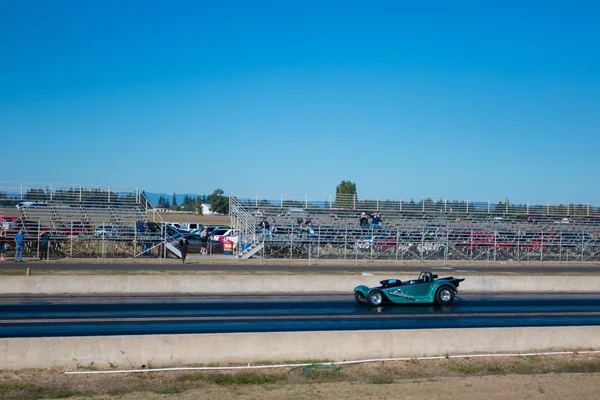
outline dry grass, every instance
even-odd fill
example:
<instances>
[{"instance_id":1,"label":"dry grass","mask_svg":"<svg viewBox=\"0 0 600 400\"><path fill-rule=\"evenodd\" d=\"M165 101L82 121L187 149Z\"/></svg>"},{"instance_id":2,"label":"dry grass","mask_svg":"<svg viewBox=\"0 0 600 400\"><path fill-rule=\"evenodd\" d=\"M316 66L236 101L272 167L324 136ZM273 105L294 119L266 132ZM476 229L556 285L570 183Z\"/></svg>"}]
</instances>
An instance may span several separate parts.
<instances>
[{"instance_id":1,"label":"dry grass","mask_svg":"<svg viewBox=\"0 0 600 400\"><path fill-rule=\"evenodd\" d=\"M125 374L64 376L60 369L0 371L0 399L11 400L63 398L132 399L219 399L242 398L246 399L365 398L397 398L400 392L403 398L437 398L441 396L456 398L596 398L600 385L600 355L575 355L566 356L521 357L507 358L447 359L431 361L382 362L369 364L349 365L338 368L325 367L287 368L269 370L217 371L190 371ZM89 371L94 366L81 367Z\"/></svg>"}]
</instances>

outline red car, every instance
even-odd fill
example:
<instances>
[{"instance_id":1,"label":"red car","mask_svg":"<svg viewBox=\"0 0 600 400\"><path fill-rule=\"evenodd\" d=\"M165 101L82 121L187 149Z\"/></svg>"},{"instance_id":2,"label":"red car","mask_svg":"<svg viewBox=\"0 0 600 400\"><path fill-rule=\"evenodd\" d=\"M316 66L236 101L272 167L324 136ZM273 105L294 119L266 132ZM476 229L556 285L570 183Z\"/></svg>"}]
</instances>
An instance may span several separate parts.
<instances>
[{"instance_id":1,"label":"red car","mask_svg":"<svg viewBox=\"0 0 600 400\"><path fill-rule=\"evenodd\" d=\"M481 231L482 232L473 232L469 234L461 241L456 246L471 247L473 248L478 247L484 247L507 248L514 247L514 243L507 241L503 240L501 236L498 233Z\"/></svg>"},{"instance_id":2,"label":"red car","mask_svg":"<svg viewBox=\"0 0 600 400\"><path fill-rule=\"evenodd\" d=\"M91 234L93 229L90 223L79 221L74 221L71 223L65 223L60 226L55 230L54 234L60 234L68 236L77 236L81 234Z\"/></svg>"}]
</instances>

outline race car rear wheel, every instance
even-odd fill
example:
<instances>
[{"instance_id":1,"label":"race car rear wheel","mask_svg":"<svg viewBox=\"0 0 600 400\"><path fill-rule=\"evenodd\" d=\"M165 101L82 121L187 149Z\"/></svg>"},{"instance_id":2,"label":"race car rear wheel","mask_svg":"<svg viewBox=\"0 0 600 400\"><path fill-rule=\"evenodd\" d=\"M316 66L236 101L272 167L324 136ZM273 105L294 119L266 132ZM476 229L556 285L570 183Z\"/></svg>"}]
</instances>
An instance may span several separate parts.
<instances>
[{"instance_id":1,"label":"race car rear wheel","mask_svg":"<svg viewBox=\"0 0 600 400\"><path fill-rule=\"evenodd\" d=\"M446 305L450 304L453 300L455 295L453 288L449 286L441 286L441 287L437 289L435 296L435 302L439 305Z\"/></svg>"},{"instance_id":2,"label":"race car rear wheel","mask_svg":"<svg viewBox=\"0 0 600 400\"><path fill-rule=\"evenodd\" d=\"M368 301L370 305L375 306L380 306L383 302L383 296L382 292L378 290L375 290L368 294Z\"/></svg>"},{"instance_id":3,"label":"race car rear wheel","mask_svg":"<svg viewBox=\"0 0 600 400\"><path fill-rule=\"evenodd\" d=\"M358 303L361 304L367 303L367 299L363 293L359 291L356 291L355 294L355 298Z\"/></svg>"}]
</instances>

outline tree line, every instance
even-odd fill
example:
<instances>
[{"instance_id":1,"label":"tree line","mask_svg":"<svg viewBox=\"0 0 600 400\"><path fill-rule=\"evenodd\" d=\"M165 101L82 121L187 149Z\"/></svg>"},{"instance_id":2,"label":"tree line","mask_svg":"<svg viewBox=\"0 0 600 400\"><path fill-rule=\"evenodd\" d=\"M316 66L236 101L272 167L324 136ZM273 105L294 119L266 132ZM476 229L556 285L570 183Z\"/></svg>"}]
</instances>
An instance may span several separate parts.
<instances>
[{"instance_id":1,"label":"tree line","mask_svg":"<svg viewBox=\"0 0 600 400\"><path fill-rule=\"evenodd\" d=\"M217 213L225 215L229 213L229 197L224 195L224 191L219 188L209 195L196 195L196 196L185 194L180 204L178 203L176 193L174 192L170 199L165 196L160 196L157 202L154 206L158 208L167 208L176 211L186 211L198 214L202 214L202 205L207 204L211 211Z\"/></svg>"}]
</instances>

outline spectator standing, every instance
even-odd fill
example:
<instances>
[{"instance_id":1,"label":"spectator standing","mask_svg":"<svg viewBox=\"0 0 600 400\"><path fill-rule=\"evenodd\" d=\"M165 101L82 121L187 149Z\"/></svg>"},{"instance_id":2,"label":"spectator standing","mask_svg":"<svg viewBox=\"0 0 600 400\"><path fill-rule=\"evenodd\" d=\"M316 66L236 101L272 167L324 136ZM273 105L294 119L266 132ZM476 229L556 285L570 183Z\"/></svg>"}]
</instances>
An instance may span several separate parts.
<instances>
[{"instance_id":1,"label":"spectator standing","mask_svg":"<svg viewBox=\"0 0 600 400\"><path fill-rule=\"evenodd\" d=\"M382 219L379 215L378 212L374 212L371 216L371 223L373 228L378 230L382 230L383 229L381 225Z\"/></svg>"},{"instance_id":2,"label":"spectator standing","mask_svg":"<svg viewBox=\"0 0 600 400\"><path fill-rule=\"evenodd\" d=\"M186 257L187 257L188 247L189 242L188 241L183 235L178 246L181 253L182 263L185 263Z\"/></svg>"},{"instance_id":3,"label":"spectator standing","mask_svg":"<svg viewBox=\"0 0 600 400\"><path fill-rule=\"evenodd\" d=\"M6 261L4 257L5 255L5 245L6 235L6 231L4 231L0 230L0 262Z\"/></svg>"},{"instance_id":4,"label":"spectator standing","mask_svg":"<svg viewBox=\"0 0 600 400\"><path fill-rule=\"evenodd\" d=\"M151 251L152 245L150 242L144 241L142 243L142 254L145 256L150 257L151 255Z\"/></svg>"},{"instance_id":5,"label":"spectator standing","mask_svg":"<svg viewBox=\"0 0 600 400\"><path fill-rule=\"evenodd\" d=\"M22 229L19 229L18 233L17 234L16 233L14 238L15 242L15 254L14 261L17 262L23 262L22 256L23 254L24 237Z\"/></svg>"},{"instance_id":6,"label":"spectator standing","mask_svg":"<svg viewBox=\"0 0 600 400\"><path fill-rule=\"evenodd\" d=\"M206 255L207 255L208 251L207 250L209 235L208 231L208 227L205 226L200 236L201 250L201 254Z\"/></svg>"},{"instance_id":7,"label":"spectator standing","mask_svg":"<svg viewBox=\"0 0 600 400\"><path fill-rule=\"evenodd\" d=\"M367 215L365 212L362 212L360 218L360 225L362 229L368 229L370 226Z\"/></svg>"},{"instance_id":8,"label":"spectator standing","mask_svg":"<svg viewBox=\"0 0 600 400\"><path fill-rule=\"evenodd\" d=\"M40 233L40 260L46 259L47 261L48 257L49 239L49 235L48 231L44 231Z\"/></svg>"}]
</instances>

